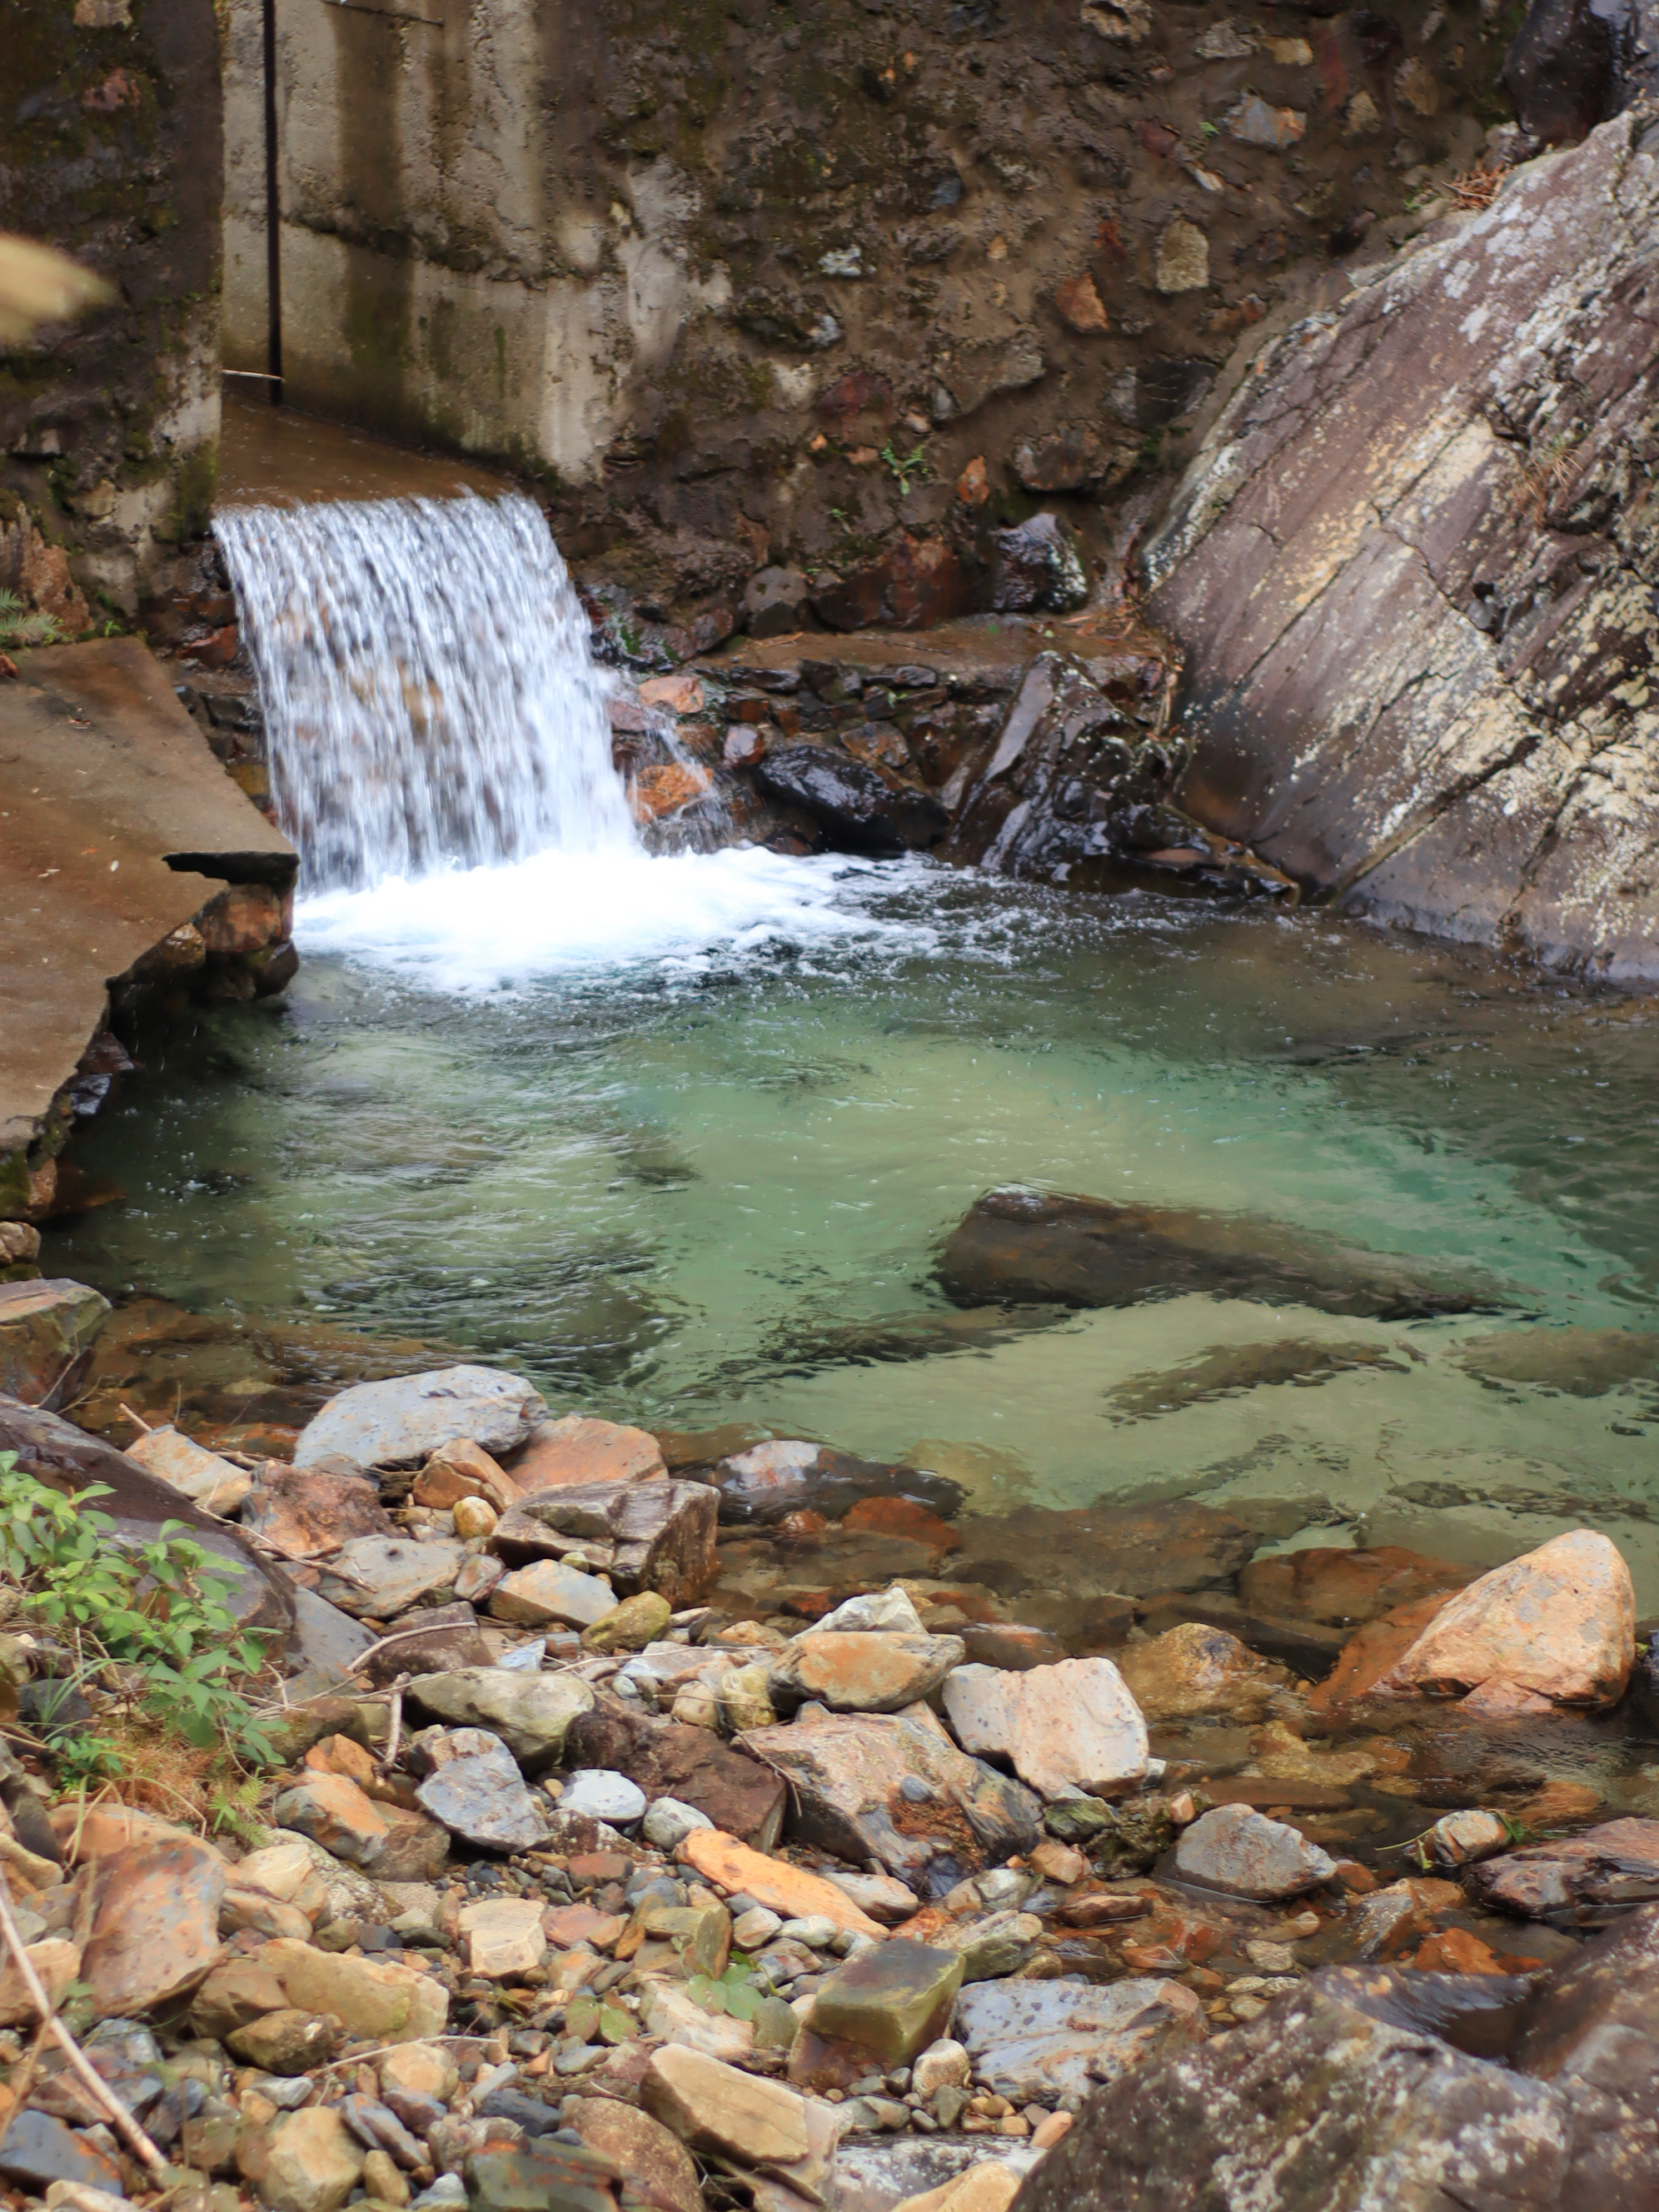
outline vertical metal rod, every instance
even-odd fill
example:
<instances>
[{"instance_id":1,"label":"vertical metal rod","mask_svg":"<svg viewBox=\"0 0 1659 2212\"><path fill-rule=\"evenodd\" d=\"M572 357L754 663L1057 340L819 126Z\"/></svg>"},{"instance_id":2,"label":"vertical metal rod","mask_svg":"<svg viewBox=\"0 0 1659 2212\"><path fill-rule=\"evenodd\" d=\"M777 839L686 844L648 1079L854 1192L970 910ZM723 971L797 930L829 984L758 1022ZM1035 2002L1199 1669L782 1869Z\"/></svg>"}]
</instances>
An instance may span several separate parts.
<instances>
[{"instance_id":1,"label":"vertical metal rod","mask_svg":"<svg viewBox=\"0 0 1659 2212\"><path fill-rule=\"evenodd\" d=\"M271 405L282 404L283 392L277 115L276 0L263 0L264 82L267 295L267 361L268 395Z\"/></svg>"}]
</instances>

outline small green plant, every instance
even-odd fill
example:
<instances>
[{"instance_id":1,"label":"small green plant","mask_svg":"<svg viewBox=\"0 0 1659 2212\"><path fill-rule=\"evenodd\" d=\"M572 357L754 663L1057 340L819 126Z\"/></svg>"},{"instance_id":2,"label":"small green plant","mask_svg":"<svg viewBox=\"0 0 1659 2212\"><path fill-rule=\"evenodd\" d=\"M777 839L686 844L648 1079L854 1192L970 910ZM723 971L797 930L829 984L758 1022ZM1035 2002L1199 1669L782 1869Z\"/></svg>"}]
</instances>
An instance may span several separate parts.
<instances>
[{"instance_id":1,"label":"small green plant","mask_svg":"<svg viewBox=\"0 0 1659 2212\"><path fill-rule=\"evenodd\" d=\"M230 1585L214 1572L211 1557L179 1522L164 1522L149 1542L125 1549L117 1543L114 1523L88 1503L109 1491L93 1484L70 1499L21 1469L10 1452L0 1454L0 1575L20 1588L22 1615L76 1649L75 1687L94 1682L113 1690L201 1749L220 1741L243 1765L261 1766L276 1761L270 1738L243 1688L264 1665L266 1633L240 1630L226 1601ZM61 1772L79 1781L107 1769L118 1754L107 1740L83 1735L53 1747Z\"/></svg>"},{"instance_id":2,"label":"small green plant","mask_svg":"<svg viewBox=\"0 0 1659 2212\"><path fill-rule=\"evenodd\" d=\"M1201 137L1206 140L1212 139L1219 135L1219 125L1212 120L1205 119L1199 124L1199 130Z\"/></svg>"},{"instance_id":3,"label":"small green plant","mask_svg":"<svg viewBox=\"0 0 1659 2212\"><path fill-rule=\"evenodd\" d=\"M26 610L21 599L10 590L0 589L0 648L41 646L64 641L66 635L57 617L50 614Z\"/></svg>"},{"instance_id":4,"label":"small green plant","mask_svg":"<svg viewBox=\"0 0 1659 2212\"><path fill-rule=\"evenodd\" d=\"M927 476L928 468L924 445L918 443L908 455L900 455L890 438L881 450L879 458L898 484L902 495L908 495L914 480Z\"/></svg>"}]
</instances>

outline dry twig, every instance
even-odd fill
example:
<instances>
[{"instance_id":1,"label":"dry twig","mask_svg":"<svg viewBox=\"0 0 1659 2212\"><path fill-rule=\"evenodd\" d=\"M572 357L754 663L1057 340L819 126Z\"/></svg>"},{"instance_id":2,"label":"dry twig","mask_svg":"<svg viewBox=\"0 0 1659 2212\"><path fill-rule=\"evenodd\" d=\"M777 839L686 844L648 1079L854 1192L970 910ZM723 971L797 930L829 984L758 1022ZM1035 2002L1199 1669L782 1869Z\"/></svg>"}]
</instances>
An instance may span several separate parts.
<instances>
[{"instance_id":1,"label":"dry twig","mask_svg":"<svg viewBox=\"0 0 1659 2212\"><path fill-rule=\"evenodd\" d=\"M58 2043L73 2072L118 2134L124 2138L136 2156L153 2172L165 2180L167 2172L167 2161L146 2131L94 2069L56 2012L23 1943L14 1917L7 1885L0 1879L0 1932L46 2032Z\"/></svg>"}]
</instances>

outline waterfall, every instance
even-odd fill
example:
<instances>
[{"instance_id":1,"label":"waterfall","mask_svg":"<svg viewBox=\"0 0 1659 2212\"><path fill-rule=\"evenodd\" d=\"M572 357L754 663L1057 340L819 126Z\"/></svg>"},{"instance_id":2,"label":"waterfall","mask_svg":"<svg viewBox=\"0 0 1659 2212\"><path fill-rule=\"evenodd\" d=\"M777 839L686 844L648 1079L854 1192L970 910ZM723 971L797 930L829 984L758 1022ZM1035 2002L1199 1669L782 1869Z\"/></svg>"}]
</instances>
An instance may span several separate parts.
<instances>
[{"instance_id":1,"label":"waterfall","mask_svg":"<svg viewBox=\"0 0 1659 2212\"><path fill-rule=\"evenodd\" d=\"M257 677L268 736L272 794L281 825L302 854L302 884L312 892L520 860L549 849L585 854L640 850L622 781L613 768L604 683L591 657L587 624L542 513L526 497L469 498L222 508L215 519Z\"/></svg>"}]
</instances>

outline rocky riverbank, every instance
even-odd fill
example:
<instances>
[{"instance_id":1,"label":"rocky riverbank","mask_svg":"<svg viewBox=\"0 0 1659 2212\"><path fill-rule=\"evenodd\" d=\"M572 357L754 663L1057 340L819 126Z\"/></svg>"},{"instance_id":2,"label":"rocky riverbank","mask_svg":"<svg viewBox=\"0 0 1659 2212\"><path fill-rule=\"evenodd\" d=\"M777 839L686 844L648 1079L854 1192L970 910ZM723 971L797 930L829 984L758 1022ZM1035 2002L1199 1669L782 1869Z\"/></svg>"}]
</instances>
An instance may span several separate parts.
<instances>
[{"instance_id":1,"label":"rocky riverbank","mask_svg":"<svg viewBox=\"0 0 1659 2212\"><path fill-rule=\"evenodd\" d=\"M219 1454L162 1427L122 1451L18 1399L0 1400L0 1449L60 1490L101 1480L136 1538L170 1513L204 1530L241 1570L238 1613L278 1632L265 1682L276 1766L231 1799L136 1778L65 1792L66 1735L110 1726L122 1686L86 1675L63 1703L66 1652L15 1597L0 1658L15 1688L0 1867L30 1964L78 2030L106 2101L38 2040L21 1966L0 1979L1 2169L13 2199L110 2212L110 2199L331 2212L349 2203L509 2212L534 2204L984 2212L1073 2202L1200 2203L1224 2160L1278 2207L1328 2204L1333 2186L1401 2191L1454 2167L1461 2197L1557 2207L1586 2179L1632 2207L1659 2188L1659 1833L1655 1661L1618 1548L1595 1531L1569 1533L1486 1574L1398 1549L1277 1552L1244 1522L1194 1504L981 1516L948 1480L796 1441L664 1436L548 1408L521 1377L465 1365L353 1385L325 1401L277 1460Z\"/></svg>"}]
</instances>

